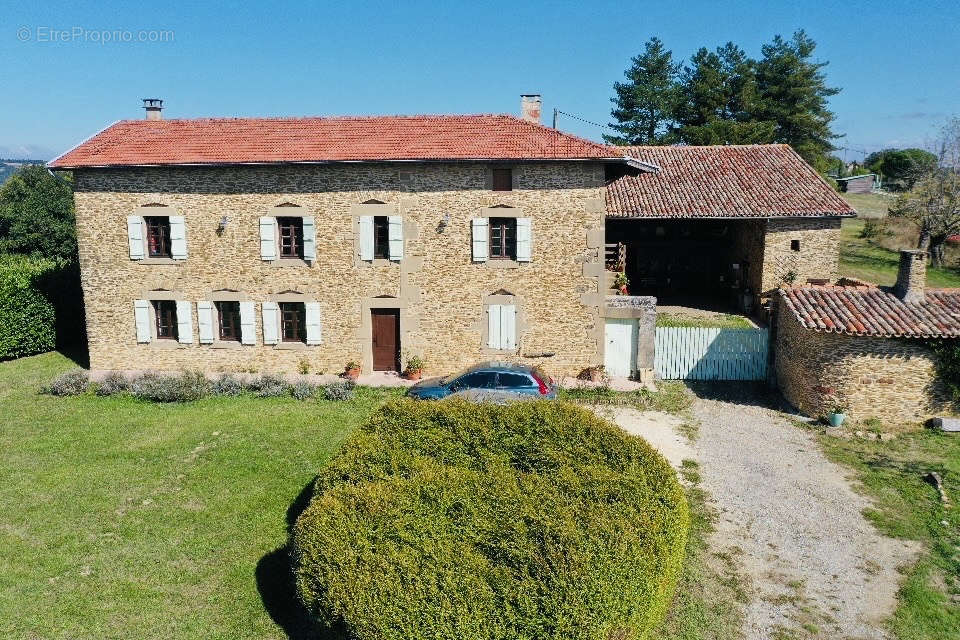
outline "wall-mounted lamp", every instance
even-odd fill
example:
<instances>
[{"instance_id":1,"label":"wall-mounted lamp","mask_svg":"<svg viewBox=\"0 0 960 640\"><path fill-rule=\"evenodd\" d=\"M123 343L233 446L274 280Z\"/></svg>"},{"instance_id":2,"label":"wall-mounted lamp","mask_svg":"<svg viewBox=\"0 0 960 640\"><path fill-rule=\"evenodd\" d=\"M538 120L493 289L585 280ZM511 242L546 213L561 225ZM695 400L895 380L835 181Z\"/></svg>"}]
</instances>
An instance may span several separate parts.
<instances>
[{"instance_id":1,"label":"wall-mounted lamp","mask_svg":"<svg viewBox=\"0 0 960 640\"><path fill-rule=\"evenodd\" d=\"M222 234L225 230L229 222L229 217L225 215L221 217L221 218L218 224L217 231L218 235Z\"/></svg>"},{"instance_id":2,"label":"wall-mounted lamp","mask_svg":"<svg viewBox=\"0 0 960 640\"><path fill-rule=\"evenodd\" d=\"M437 232L442 234L445 230L449 224L450 220L450 214L448 211L437 225Z\"/></svg>"}]
</instances>

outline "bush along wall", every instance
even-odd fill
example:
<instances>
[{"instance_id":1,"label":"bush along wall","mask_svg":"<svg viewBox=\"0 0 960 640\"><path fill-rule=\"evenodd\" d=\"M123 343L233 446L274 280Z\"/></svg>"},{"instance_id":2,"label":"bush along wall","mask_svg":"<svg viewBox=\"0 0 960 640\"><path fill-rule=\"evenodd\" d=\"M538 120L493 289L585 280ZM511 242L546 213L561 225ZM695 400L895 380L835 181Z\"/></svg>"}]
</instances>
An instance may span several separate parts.
<instances>
[{"instance_id":1,"label":"bush along wall","mask_svg":"<svg viewBox=\"0 0 960 640\"><path fill-rule=\"evenodd\" d=\"M41 259L33 259L21 256L0 256L0 360L22 357L52 350L56 347L56 308L51 300L47 283L58 275L63 267L56 261Z\"/></svg>"},{"instance_id":2,"label":"bush along wall","mask_svg":"<svg viewBox=\"0 0 960 640\"><path fill-rule=\"evenodd\" d=\"M684 494L670 465L645 441L629 435L583 409L564 402L523 402L504 407L450 400L431 403L402 400L383 407L341 450L317 478L312 501L293 527L291 546L298 596L318 621L331 627L344 625L350 637L366 640L435 639L643 639L662 618L672 598L682 561L689 520Z\"/></svg>"}]
</instances>

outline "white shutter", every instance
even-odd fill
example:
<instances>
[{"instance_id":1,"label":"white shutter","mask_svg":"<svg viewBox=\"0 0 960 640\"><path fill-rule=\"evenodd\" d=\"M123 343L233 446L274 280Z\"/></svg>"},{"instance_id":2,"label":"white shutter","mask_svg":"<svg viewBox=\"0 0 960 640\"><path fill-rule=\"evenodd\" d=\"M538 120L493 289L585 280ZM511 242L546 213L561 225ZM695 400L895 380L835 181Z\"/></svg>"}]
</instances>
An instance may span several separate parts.
<instances>
[{"instance_id":1,"label":"white shutter","mask_svg":"<svg viewBox=\"0 0 960 640\"><path fill-rule=\"evenodd\" d=\"M261 251L261 259L265 261L277 260L276 225L276 219L272 217L259 217L259 232Z\"/></svg>"},{"instance_id":2,"label":"white shutter","mask_svg":"<svg viewBox=\"0 0 960 640\"><path fill-rule=\"evenodd\" d=\"M390 216L388 220L389 260L396 261L402 260L403 254L403 239L402 216Z\"/></svg>"},{"instance_id":3,"label":"white shutter","mask_svg":"<svg viewBox=\"0 0 960 640\"><path fill-rule=\"evenodd\" d=\"M527 217L516 218L516 260L519 262L527 262L531 261L532 253L532 235L531 218Z\"/></svg>"},{"instance_id":4,"label":"white shutter","mask_svg":"<svg viewBox=\"0 0 960 640\"><path fill-rule=\"evenodd\" d=\"M151 342L150 309L150 302L147 300L134 300L135 312L136 334L138 343L147 343Z\"/></svg>"},{"instance_id":5,"label":"white shutter","mask_svg":"<svg viewBox=\"0 0 960 640\"><path fill-rule=\"evenodd\" d=\"M501 349L501 305L491 304L488 308L488 347L492 349Z\"/></svg>"},{"instance_id":6,"label":"white shutter","mask_svg":"<svg viewBox=\"0 0 960 640\"><path fill-rule=\"evenodd\" d=\"M472 221L472 253L474 262L485 262L488 258L488 242L489 226L487 218L474 218Z\"/></svg>"},{"instance_id":7,"label":"white shutter","mask_svg":"<svg viewBox=\"0 0 960 640\"><path fill-rule=\"evenodd\" d=\"M193 344L192 314L192 303L188 301L178 301L176 303L176 310L178 330L178 342L185 344Z\"/></svg>"},{"instance_id":8,"label":"white shutter","mask_svg":"<svg viewBox=\"0 0 960 640\"><path fill-rule=\"evenodd\" d=\"M279 305L275 302L262 302L262 309L263 335L264 344L274 345L279 343Z\"/></svg>"},{"instance_id":9,"label":"white shutter","mask_svg":"<svg viewBox=\"0 0 960 640\"><path fill-rule=\"evenodd\" d=\"M212 344L214 340L213 320L215 307L213 301L197 301L197 313L199 342L202 344Z\"/></svg>"},{"instance_id":10,"label":"white shutter","mask_svg":"<svg viewBox=\"0 0 960 640\"><path fill-rule=\"evenodd\" d=\"M242 301L239 303L240 309L241 335L241 343L245 345L252 345L256 344L255 311L255 306L253 301Z\"/></svg>"},{"instance_id":11,"label":"white shutter","mask_svg":"<svg viewBox=\"0 0 960 640\"><path fill-rule=\"evenodd\" d=\"M500 309L501 349L506 350L516 350L516 309L515 305L501 305Z\"/></svg>"},{"instance_id":12,"label":"white shutter","mask_svg":"<svg viewBox=\"0 0 960 640\"><path fill-rule=\"evenodd\" d=\"M359 216L359 231L360 259L366 261L372 261L374 258L374 221L372 216Z\"/></svg>"},{"instance_id":13,"label":"white shutter","mask_svg":"<svg viewBox=\"0 0 960 640\"><path fill-rule=\"evenodd\" d=\"M306 331L306 344L313 345L321 344L321 319L320 304L316 302L305 302L305 309Z\"/></svg>"},{"instance_id":14,"label":"white shutter","mask_svg":"<svg viewBox=\"0 0 960 640\"><path fill-rule=\"evenodd\" d=\"M140 260L145 258L144 228L144 220L139 216L128 216L127 221L128 239L130 259L135 260Z\"/></svg>"},{"instance_id":15,"label":"white shutter","mask_svg":"<svg viewBox=\"0 0 960 640\"><path fill-rule=\"evenodd\" d=\"M310 216L304 216L302 220L303 235L304 259L311 262L316 260L316 254L315 221L314 217Z\"/></svg>"},{"instance_id":16,"label":"white shutter","mask_svg":"<svg viewBox=\"0 0 960 640\"><path fill-rule=\"evenodd\" d=\"M187 258L185 219L181 216L169 216L168 220L170 229L171 255L171 259L183 260Z\"/></svg>"}]
</instances>

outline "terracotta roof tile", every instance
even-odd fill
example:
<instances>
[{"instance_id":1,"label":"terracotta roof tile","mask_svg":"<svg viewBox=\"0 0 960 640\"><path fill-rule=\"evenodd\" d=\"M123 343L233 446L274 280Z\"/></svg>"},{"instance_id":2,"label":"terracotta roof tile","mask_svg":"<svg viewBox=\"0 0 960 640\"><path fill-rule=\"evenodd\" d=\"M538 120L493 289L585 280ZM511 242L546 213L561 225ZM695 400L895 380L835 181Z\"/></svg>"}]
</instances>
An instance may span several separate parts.
<instances>
[{"instance_id":1,"label":"terracotta roof tile","mask_svg":"<svg viewBox=\"0 0 960 640\"><path fill-rule=\"evenodd\" d=\"M661 171L633 176L624 176L609 183L606 189L606 210L611 218L746 218L852 216L857 213L829 184L787 144L770 145L690 146L640 146L611 148L640 161L657 166Z\"/></svg>"},{"instance_id":2,"label":"terracotta roof tile","mask_svg":"<svg viewBox=\"0 0 960 640\"><path fill-rule=\"evenodd\" d=\"M780 290L781 298L804 328L818 331L877 337L960 337L960 289L927 289L924 302L907 304L885 289L874 286L820 286L807 285Z\"/></svg>"},{"instance_id":3,"label":"terracotta roof tile","mask_svg":"<svg viewBox=\"0 0 960 640\"><path fill-rule=\"evenodd\" d=\"M249 118L138 120L121 120L47 164L52 168L145 165L274 163L357 161L470 159L537 159L620 158L609 147L507 115L467 115L463 116L408 116L305 118Z\"/></svg>"}]
</instances>

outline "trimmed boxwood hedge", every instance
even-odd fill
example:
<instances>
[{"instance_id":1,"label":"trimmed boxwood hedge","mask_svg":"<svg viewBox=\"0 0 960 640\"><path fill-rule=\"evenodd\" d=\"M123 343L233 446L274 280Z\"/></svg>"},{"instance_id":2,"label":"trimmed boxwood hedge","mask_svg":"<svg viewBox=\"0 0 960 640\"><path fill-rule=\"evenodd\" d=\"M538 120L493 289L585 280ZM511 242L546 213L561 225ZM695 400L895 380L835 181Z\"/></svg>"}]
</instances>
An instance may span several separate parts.
<instances>
[{"instance_id":1,"label":"trimmed boxwood hedge","mask_svg":"<svg viewBox=\"0 0 960 640\"><path fill-rule=\"evenodd\" d=\"M61 268L60 264L52 260L34 259L22 256L7 255L0 257L0 360L22 357L52 350L56 345L56 313L55 306L48 297L46 282L55 276Z\"/></svg>"},{"instance_id":2,"label":"trimmed boxwood hedge","mask_svg":"<svg viewBox=\"0 0 960 640\"><path fill-rule=\"evenodd\" d=\"M366 640L423 638L440 639L570 639L624 640L645 638L666 612L681 568L689 519L684 493L667 461L642 439L629 435L586 410L565 402L520 402L507 407L458 401L426 402L403 400L385 406L347 442L315 481L314 497L293 528L291 550L298 595L310 613L326 626L344 626L350 637Z\"/></svg>"}]
</instances>

